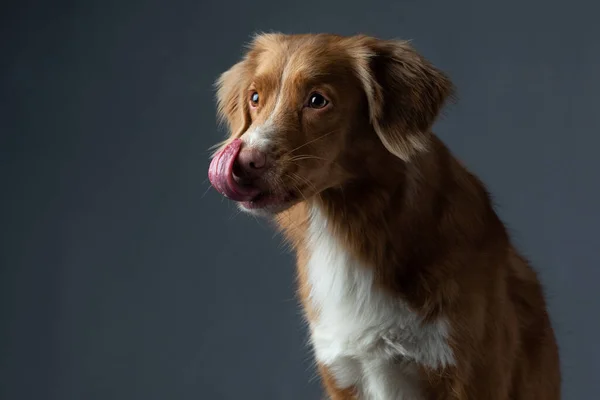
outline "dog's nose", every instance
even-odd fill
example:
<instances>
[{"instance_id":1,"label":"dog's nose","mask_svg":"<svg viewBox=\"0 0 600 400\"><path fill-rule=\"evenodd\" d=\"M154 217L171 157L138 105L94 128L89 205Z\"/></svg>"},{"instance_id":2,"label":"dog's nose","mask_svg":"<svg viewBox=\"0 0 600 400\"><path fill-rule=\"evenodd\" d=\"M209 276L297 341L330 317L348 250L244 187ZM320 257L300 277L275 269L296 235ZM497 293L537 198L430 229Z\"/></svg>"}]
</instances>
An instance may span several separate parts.
<instances>
[{"instance_id":1,"label":"dog's nose","mask_svg":"<svg viewBox=\"0 0 600 400\"><path fill-rule=\"evenodd\" d=\"M240 178L247 179L258 179L267 171L267 158L265 153L255 148L249 147L243 147L240 152L237 158L237 167Z\"/></svg>"}]
</instances>

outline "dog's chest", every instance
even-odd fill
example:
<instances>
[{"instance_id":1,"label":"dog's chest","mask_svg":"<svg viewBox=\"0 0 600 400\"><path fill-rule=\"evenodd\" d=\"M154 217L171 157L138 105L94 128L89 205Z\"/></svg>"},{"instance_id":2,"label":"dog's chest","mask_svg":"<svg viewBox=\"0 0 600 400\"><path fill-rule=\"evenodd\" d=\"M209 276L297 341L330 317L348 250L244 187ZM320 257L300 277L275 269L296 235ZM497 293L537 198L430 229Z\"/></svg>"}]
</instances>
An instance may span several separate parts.
<instances>
[{"instance_id":1,"label":"dog's chest","mask_svg":"<svg viewBox=\"0 0 600 400\"><path fill-rule=\"evenodd\" d=\"M437 368L454 362L452 352L447 342L448 326L444 320L422 325L421 318L404 303L379 290L374 286L372 271L361 264L341 248L328 229L327 221L318 210L313 210L308 232L308 248L310 255L307 265L308 281L310 288L310 301L315 310L316 320L311 321L311 339L317 361L328 367L340 388L354 386L361 392L364 399L419 399L418 377L416 370L417 364Z\"/></svg>"}]
</instances>

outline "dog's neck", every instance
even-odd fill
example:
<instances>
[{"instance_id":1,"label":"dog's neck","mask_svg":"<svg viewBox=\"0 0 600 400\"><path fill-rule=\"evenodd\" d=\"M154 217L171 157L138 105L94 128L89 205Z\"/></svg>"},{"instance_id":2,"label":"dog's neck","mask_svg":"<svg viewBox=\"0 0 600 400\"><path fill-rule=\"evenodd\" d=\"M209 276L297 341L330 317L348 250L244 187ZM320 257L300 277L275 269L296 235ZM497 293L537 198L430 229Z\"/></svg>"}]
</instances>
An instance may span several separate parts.
<instances>
[{"instance_id":1,"label":"dog's neck","mask_svg":"<svg viewBox=\"0 0 600 400\"><path fill-rule=\"evenodd\" d=\"M376 282L385 288L396 293L404 293L417 307L430 300L431 285L441 283L453 273L450 269L439 268L439 260L448 260L454 257L451 253L464 249L467 253L472 246L487 246L490 236L498 243L498 232L504 237L502 226L491 206L487 193L482 185L455 160L439 139L432 137L430 151L421 153L408 163L383 153L357 164L356 178L336 188L329 189L307 201L309 207L318 207L328 221L328 226L344 248L353 256L375 269ZM429 311L433 313L444 305L440 304Z\"/></svg>"},{"instance_id":2,"label":"dog's neck","mask_svg":"<svg viewBox=\"0 0 600 400\"><path fill-rule=\"evenodd\" d=\"M441 182L450 179L446 176L450 168L447 164L451 160L447 157L441 157L438 149L432 149L417 156L408 163L394 156L381 145L369 149L366 153L371 154L369 158L361 158L361 154L341 161L342 165L347 169L349 178L343 184L326 190L308 201L311 207L318 207L327 219L334 234L349 248L357 252L356 256L369 265L393 264L406 265L407 251L418 251L429 241L415 240L417 236L432 237L430 230L440 216L436 213L447 194Z\"/></svg>"}]
</instances>

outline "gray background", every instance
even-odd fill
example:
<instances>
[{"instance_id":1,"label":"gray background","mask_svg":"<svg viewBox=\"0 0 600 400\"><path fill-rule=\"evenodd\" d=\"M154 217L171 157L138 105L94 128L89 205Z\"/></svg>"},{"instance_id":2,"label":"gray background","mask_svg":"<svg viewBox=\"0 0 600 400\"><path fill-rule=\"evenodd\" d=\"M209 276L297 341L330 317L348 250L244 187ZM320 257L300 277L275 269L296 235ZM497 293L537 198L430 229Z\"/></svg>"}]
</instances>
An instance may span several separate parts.
<instances>
[{"instance_id":1,"label":"gray background","mask_svg":"<svg viewBox=\"0 0 600 400\"><path fill-rule=\"evenodd\" d=\"M372 1L289 2L286 6L264 1L204 2L197 0L145 1L62 1L3 4L0 27L2 79L0 117L1 208L0 295L0 399L144 399L318 399L320 390L306 346L305 333L294 297L293 262L267 223L236 215L235 207L207 189L208 147L224 136L215 123L212 81L239 58L243 44L254 31L366 33L412 39L419 50L452 76L459 89L460 102L449 108L435 129L461 159L487 182L519 247L531 258L543 278L562 353L565 399L600 399L600 298L598 294L600 184L598 101L600 86L599 6L592 2L522 1Z\"/></svg>"}]
</instances>

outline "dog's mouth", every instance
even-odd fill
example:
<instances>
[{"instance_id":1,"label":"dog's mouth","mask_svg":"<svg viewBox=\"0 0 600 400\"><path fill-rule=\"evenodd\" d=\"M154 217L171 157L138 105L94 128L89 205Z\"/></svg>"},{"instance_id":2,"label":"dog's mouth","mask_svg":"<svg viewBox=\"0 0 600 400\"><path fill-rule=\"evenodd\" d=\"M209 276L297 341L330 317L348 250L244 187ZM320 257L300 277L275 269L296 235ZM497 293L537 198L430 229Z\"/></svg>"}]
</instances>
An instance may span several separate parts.
<instances>
[{"instance_id":1,"label":"dog's mouth","mask_svg":"<svg viewBox=\"0 0 600 400\"><path fill-rule=\"evenodd\" d=\"M238 175L236 169L236 160L241 149L242 143L241 139L236 139L226 146L216 154L211 162L208 173L209 179L212 185L219 193L228 198L239 203L243 207L250 210L265 209L272 209L276 211L298 199L297 191L293 190L280 190L265 187L264 182L250 181Z\"/></svg>"},{"instance_id":2,"label":"dog's mouth","mask_svg":"<svg viewBox=\"0 0 600 400\"><path fill-rule=\"evenodd\" d=\"M253 209L279 209L283 206L291 203L297 199L297 197L294 192L290 191L290 192L280 194L267 191L266 192L262 192L252 199L248 201L239 202L244 208L252 210Z\"/></svg>"}]
</instances>

